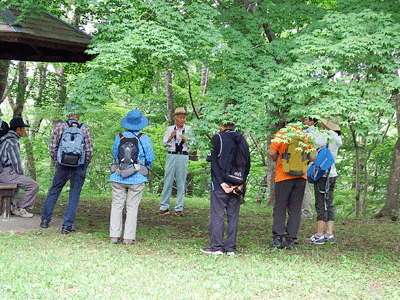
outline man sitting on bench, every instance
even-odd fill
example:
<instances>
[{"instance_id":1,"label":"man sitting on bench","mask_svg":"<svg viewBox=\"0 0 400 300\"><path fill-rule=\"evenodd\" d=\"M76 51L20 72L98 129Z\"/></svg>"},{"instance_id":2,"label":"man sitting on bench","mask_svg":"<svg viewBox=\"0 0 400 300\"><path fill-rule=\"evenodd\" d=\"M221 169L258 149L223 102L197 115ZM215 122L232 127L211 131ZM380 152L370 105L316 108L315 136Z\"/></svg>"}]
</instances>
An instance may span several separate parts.
<instances>
[{"instance_id":1,"label":"man sitting on bench","mask_svg":"<svg viewBox=\"0 0 400 300\"><path fill-rule=\"evenodd\" d=\"M13 184L17 184L17 191L12 199L11 213L17 216L20 216L25 218L29 218L33 217L33 214L28 212L27 209L32 209L36 200L39 188L39 186L37 182L23 175L24 173L21 160L19 138L26 135L25 127L31 127L23 122L22 118L13 118L10 123L10 129L8 133L0 139L0 163L2 164L3 170L0 174L0 182ZM18 201L16 200L19 188L23 189L24 193Z\"/></svg>"}]
</instances>

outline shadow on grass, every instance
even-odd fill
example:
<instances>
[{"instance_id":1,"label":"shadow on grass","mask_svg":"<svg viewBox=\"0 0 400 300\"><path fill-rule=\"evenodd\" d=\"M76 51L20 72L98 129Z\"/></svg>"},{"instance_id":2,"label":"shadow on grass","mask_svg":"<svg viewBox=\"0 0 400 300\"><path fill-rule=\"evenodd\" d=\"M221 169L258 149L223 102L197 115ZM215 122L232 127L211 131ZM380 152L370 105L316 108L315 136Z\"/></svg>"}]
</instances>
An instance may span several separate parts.
<instances>
[{"instance_id":1,"label":"shadow on grass","mask_svg":"<svg viewBox=\"0 0 400 300\"><path fill-rule=\"evenodd\" d=\"M290 255L301 255L305 258L315 259L316 258L333 260L337 258L350 257L365 261L382 259L397 261L400 254L400 236L399 224L382 219L367 219L357 220L349 218L336 220L335 229L335 243L330 245L314 245L304 240L316 232L316 220L302 220L298 235L297 246L294 251L284 250ZM205 199L185 198L185 217L178 217L174 215L171 207L171 215L156 216L155 212L158 208L158 199L147 197L142 200L139 208L137 234L138 242L163 247L168 244L172 247L182 247L197 248L209 246L208 227L209 201ZM272 217L272 207L253 203L246 203L241 206L237 243L238 247L237 252L243 254L254 254L267 255L275 250L267 247L271 239ZM82 233L91 234L94 238L108 241L109 235L109 218L111 202L111 198L94 198L82 197L75 223L76 230ZM61 196L57 204L53 216L62 217L68 197ZM39 214L44 198L38 197L34 212ZM172 199L172 208L176 200Z\"/></svg>"}]
</instances>

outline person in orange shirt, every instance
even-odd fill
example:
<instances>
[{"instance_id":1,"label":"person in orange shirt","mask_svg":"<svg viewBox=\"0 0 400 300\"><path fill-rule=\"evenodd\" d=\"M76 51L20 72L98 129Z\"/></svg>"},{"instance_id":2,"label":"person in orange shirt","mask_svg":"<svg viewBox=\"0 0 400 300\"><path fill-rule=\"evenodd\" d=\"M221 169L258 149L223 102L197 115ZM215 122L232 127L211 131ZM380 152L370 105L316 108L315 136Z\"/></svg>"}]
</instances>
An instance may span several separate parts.
<instances>
[{"instance_id":1,"label":"person in orange shirt","mask_svg":"<svg viewBox=\"0 0 400 300\"><path fill-rule=\"evenodd\" d=\"M277 161L275 176L275 201L273 215L273 227L272 225L273 240L268 246L280 249L284 248L283 238L285 238L285 246L290 249L294 248L301 219L301 209L307 177L306 173L299 176L294 176L284 173L281 160L282 154L285 152L288 141L294 136L300 137L306 145L306 149L310 150L310 161L315 161L316 155L315 149L311 137L304 133L304 131L292 125L285 123L286 129L277 131L274 139L280 139L281 142L272 141L268 153L273 159ZM286 223L286 209L289 217Z\"/></svg>"}]
</instances>

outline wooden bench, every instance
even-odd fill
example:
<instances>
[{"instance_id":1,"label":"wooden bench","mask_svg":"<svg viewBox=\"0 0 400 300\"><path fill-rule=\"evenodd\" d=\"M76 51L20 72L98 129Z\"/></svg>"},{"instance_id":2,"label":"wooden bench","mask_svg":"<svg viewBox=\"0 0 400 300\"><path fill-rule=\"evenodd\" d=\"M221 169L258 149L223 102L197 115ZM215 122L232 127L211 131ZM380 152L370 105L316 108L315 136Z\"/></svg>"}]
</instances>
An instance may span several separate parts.
<instances>
[{"instance_id":1,"label":"wooden bench","mask_svg":"<svg viewBox=\"0 0 400 300\"><path fill-rule=\"evenodd\" d=\"M14 194L17 187L17 184L0 183L0 216L5 219L5 218L9 218L10 214L11 206L11 199Z\"/></svg>"}]
</instances>

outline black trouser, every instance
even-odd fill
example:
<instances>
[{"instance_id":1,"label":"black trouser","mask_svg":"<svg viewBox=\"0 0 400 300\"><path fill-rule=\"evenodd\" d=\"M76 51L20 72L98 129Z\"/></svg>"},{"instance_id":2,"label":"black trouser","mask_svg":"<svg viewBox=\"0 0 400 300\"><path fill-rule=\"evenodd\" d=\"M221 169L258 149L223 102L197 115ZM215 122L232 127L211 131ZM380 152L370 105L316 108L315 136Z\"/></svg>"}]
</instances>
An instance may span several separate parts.
<instances>
[{"instance_id":1,"label":"black trouser","mask_svg":"<svg viewBox=\"0 0 400 300\"><path fill-rule=\"evenodd\" d=\"M236 240L238 228L238 221L241 197L232 193L226 194L222 189L217 191L211 191L210 217L209 224L210 244L212 251L225 250L225 252L234 252L236 249ZM225 241L223 242L225 214L226 209L227 224L227 233Z\"/></svg>"},{"instance_id":2,"label":"black trouser","mask_svg":"<svg viewBox=\"0 0 400 300\"><path fill-rule=\"evenodd\" d=\"M334 221L333 193L336 181L336 177L329 177L329 190L328 195L329 196L325 197L325 193L320 193L325 191L326 182L328 177L322 177L318 182L314 184L315 204L317 215L317 221L324 221L326 222L330 221Z\"/></svg>"},{"instance_id":3,"label":"black trouser","mask_svg":"<svg viewBox=\"0 0 400 300\"><path fill-rule=\"evenodd\" d=\"M284 237L296 239L300 224L301 214L301 209L306 181L305 179L300 177L300 178L291 179L275 183L275 201L273 217L273 226L272 228L273 238L280 237ZM289 216L286 224L286 210L287 210Z\"/></svg>"}]
</instances>

